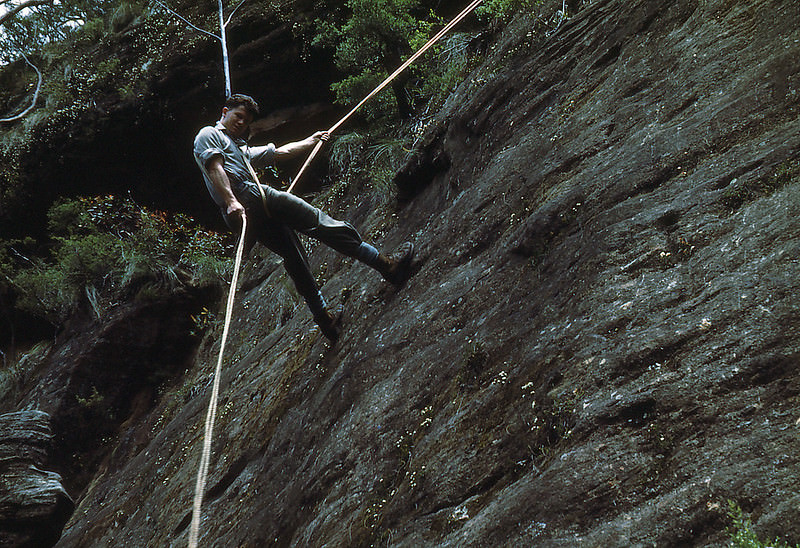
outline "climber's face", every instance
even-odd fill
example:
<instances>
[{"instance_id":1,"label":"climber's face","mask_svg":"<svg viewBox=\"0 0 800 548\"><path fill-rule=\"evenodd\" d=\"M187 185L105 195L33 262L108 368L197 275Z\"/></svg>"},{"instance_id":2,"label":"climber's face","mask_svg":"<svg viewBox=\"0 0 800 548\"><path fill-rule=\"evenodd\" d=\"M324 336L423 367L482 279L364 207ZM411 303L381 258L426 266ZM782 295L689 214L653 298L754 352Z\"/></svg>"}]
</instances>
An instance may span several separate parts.
<instances>
[{"instance_id":1,"label":"climber's face","mask_svg":"<svg viewBox=\"0 0 800 548\"><path fill-rule=\"evenodd\" d=\"M221 121L230 135L235 138L241 138L246 137L249 131L249 127L253 120L253 116L248 112L244 106L238 106L234 108L223 107Z\"/></svg>"}]
</instances>

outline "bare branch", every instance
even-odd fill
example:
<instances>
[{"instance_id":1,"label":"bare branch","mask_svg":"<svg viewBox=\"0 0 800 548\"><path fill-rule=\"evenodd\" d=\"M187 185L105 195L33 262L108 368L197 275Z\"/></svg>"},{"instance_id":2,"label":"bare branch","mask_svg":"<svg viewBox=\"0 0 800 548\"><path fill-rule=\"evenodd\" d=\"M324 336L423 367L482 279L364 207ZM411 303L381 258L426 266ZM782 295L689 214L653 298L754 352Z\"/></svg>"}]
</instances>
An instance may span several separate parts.
<instances>
[{"instance_id":1,"label":"bare branch","mask_svg":"<svg viewBox=\"0 0 800 548\"><path fill-rule=\"evenodd\" d=\"M212 33L201 28L195 25L185 18L173 10L168 6L159 0L154 0L155 2L166 10L171 14L179 19L197 31L212 37L218 40L223 40L220 36Z\"/></svg>"},{"instance_id":2,"label":"bare branch","mask_svg":"<svg viewBox=\"0 0 800 548\"><path fill-rule=\"evenodd\" d=\"M233 16L238 10L246 1L247 0L241 0L241 1L234 9L229 15L227 19L224 24L225 27L227 27L231 20Z\"/></svg>"},{"instance_id":3,"label":"bare branch","mask_svg":"<svg viewBox=\"0 0 800 548\"><path fill-rule=\"evenodd\" d=\"M10 19L15 16L21 11L28 8L44 5L52 4L52 0L28 0L8 10L9 11L2 15L0 15L0 26L2 26Z\"/></svg>"},{"instance_id":4,"label":"bare branch","mask_svg":"<svg viewBox=\"0 0 800 548\"><path fill-rule=\"evenodd\" d=\"M227 42L226 27L224 23L224 9L222 0L218 0L218 11L220 30L220 40L223 59L223 70L225 78L226 97L230 97L232 95L232 91L230 73L230 66Z\"/></svg>"},{"instance_id":5,"label":"bare branch","mask_svg":"<svg viewBox=\"0 0 800 548\"><path fill-rule=\"evenodd\" d=\"M27 108L20 113L12 117L0 119L0 123L5 123L17 121L25 116L34 108L38 98L42 83L43 77L38 67L31 63L24 53L22 55L28 65L29 65L37 72L38 80L31 103Z\"/></svg>"},{"instance_id":6,"label":"bare branch","mask_svg":"<svg viewBox=\"0 0 800 548\"><path fill-rule=\"evenodd\" d=\"M224 11L223 0L217 0L218 8L219 28L220 34L214 34L195 25L187 19L173 10L161 0L152 0L158 5L193 29L219 40L221 45L223 61L223 72L225 79L225 86L226 96L230 96L232 92L231 83L229 54L227 44L226 28L235 14L247 0L240 0L230 15L225 20Z\"/></svg>"}]
</instances>

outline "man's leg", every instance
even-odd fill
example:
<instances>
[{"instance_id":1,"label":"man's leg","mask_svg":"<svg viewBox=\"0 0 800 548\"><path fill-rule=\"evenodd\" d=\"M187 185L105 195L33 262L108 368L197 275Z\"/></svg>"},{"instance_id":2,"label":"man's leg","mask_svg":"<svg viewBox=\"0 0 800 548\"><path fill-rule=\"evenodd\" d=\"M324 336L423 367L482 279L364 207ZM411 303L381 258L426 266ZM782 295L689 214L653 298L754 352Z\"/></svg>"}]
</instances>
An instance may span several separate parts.
<instances>
[{"instance_id":1,"label":"man's leg","mask_svg":"<svg viewBox=\"0 0 800 548\"><path fill-rule=\"evenodd\" d=\"M295 232L283 224L268 221L259 228L258 238L263 244L283 258L284 267L294 284L299 294L303 297L312 313L315 321L325 336L330 339L335 341L339 335L338 324L339 318L330 312L311 271L307 255Z\"/></svg>"},{"instance_id":2,"label":"man's leg","mask_svg":"<svg viewBox=\"0 0 800 548\"><path fill-rule=\"evenodd\" d=\"M252 196L242 196L247 211L248 223L248 233L246 239L246 247L249 252L256 239L283 259L284 267L299 293L306 302L323 334L328 338L335 341L339 337L338 326L339 318L328 311L327 306L311 271L307 255L295 232L285 225L267 217L264 213L260 197L254 200ZM241 222L224 216L227 223L232 230L241 230Z\"/></svg>"},{"instance_id":3,"label":"man's leg","mask_svg":"<svg viewBox=\"0 0 800 548\"><path fill-rule=\"evenodd\" d=\"M400 285L408 279L414 250L413 245L408 241L395 254L388 256L382 254L373 246L363 241L357 230L349 223L335 219L298 197L288 193L265 187L270 215L270 219L286 224L292 228L324 243L335 250L366 264L381 273L385 279L396 285Z\"/></svg>"}]
</instances>

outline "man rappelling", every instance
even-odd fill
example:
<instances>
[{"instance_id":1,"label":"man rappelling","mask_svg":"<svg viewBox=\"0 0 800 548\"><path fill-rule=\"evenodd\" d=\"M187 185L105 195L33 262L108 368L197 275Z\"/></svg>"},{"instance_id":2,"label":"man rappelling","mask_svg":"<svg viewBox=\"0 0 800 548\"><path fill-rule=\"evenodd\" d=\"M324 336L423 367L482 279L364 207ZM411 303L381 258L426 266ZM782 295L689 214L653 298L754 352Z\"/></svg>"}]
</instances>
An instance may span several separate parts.
<instances>
[{"instance_id":1,"label":"man rappelling","mask_svg":"<svg viewBox=\"0 0 800 548\"><path fill-rule=\"evenodd\" d=\"M339 315L330 311L311 272L307 255L297 236L299 232L316 239L332 248L373 268L392 284L402 286L410 276L414 250L413 243L406 242L392 255L384 255L373 246L363 241L357 230L349 223L337 220L293 194L277 190L258 181L253 167L265 167L296 156L328 138L329 132L320 131L303 140L276 147L273 143L250 147L246 141L252 121L259 113L258 103L249 96L239 94L228 97L217 125L203 127L194 139L194 157L203 174L208 191L220 210L227 225L233 230L240 231L242 214L247 216L247 232L244 246L248 250L258 241L282 257L287 272L312 312L314 320L328 340L336 341L339 335Z\"/></svg>"},{"instance_id":2,"label":"man rappelling","mask_svg":"<svg viewBox=\"0 0 800 548\"><path fill-rule=\"evenodd\" d=\"M329 311L310 270L306 254L298 239L296 230L317 239L329 246L374 268L388 281L399 286L410 277L414 246L407 241L391 256L383 255L373 246L363 241L354 227L348 223L333 219L323 212L291 194L292 189L325 140L363 105L383 89L443 36L481 4L482 0L473 1L327 131L315 133L304 140L277 147L273 144L250 148L244 139L249 136L249 126L259 111L257 103L250 97L242 95L230 95L230 76L222 4L220 0L220 35L214 35L222 43L228 99L223 107L221 118L216 125L203 128L194 139L194 155L210 193L229 227L242 233L237 246L235 265L226 307L226 314L206 421L202 455L198 471L189 536L189 548L197 548L200 531L202 501L211 457L211 448L225 345L230 325L237 279L245 246L249 249L257 239L284 258L285 268L309 306L317 323L326 337L335 341L339 335L339 316ZM286 193L261 184L251 162L262 167L312 148L311 152Z\"/></svg>"}]
</instances>

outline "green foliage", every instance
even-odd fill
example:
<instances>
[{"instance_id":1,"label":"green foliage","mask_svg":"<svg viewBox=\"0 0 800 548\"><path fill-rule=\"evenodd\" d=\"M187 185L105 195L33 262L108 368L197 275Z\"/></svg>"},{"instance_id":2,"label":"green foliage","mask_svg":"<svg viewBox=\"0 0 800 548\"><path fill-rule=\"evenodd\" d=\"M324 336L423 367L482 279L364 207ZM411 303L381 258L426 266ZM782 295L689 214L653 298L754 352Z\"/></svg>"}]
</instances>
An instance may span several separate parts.
<instances>
[{"instance_id":1,"label":"green foliage","mask_svg":"<svg viewBox=\"0 0 800 548\"><path fill-rule=\"evenodd\" d=\"M466 32L468 23L463 23L459 32L448 34L397 78L398 87L380 93L361 108L359 114L372 135L362 137L361 150L354 154L352 136L348 136L336 146L341 158L344 151L349 158L358 157L372 171L371 178L382 186L392 178L384 168L397 165L413 142L424 130L453 91L479 63L475 32ZM331 86L339 103L351 106L358 103L406 59L429 39L446 22L428 9L435 4L421 0L406 0L399 2L384 0L349 0L343 8L330 11L333 15L326 21L317 20L314 44L333 48L337 66L346 76ZM484 19L499 20L543 4L541 0L495 0L487 2L480 9ZM412 114L413 118L398 122L398 114ZM406 136L403 140L391 138L392 133ZM379 165L372 164L373 155L381 158ZM409 112L403 112L402 101L406 101ZM392 140L392 151L383 145Z\"/></svg>"},{"instance_id":2,"label":"green foliage","mask_svg":"<svg viewBox=\"0 0 800 548\"><path fill-rule=\"evenodd\" d=\"M112 78L118 71L120 67L120 58L114 57L102 61L97 65L96 72L93 76L93 81L101 81Z\"/></svg>"},{"instance_id":3,"label":"green foliage","mask_svg":"<svg viewBox=\"0 0 800 548\"><path fill-rule=\"evenodd\" d=\"M113 235L102 233L93 233L85 236L65 238L58 238L53 254L55 265L68 285L75 287L82 287L90 285L99 286L103 288L116 281L117 259L122 250L122 241Z\"/></svg>"},{"instance_id":4,"label":"green foliage","mask_svg":"<svg viewBox=\"0 0 800 548\"><path fill-rule=\"evenodd\" d=\"M731 537L730 546L734 548L800 548L800 544L791 545L777 538L771 541L767 542L760 540L753 527L751 520L745 517L743 511L736 502L728 500L728 516L733 525L727 530Z\"/></svg>"},{"instance_id":5,"label":"green foliage","mask_svg":"<svg viewBox=\"0 0 800 548\"><path fill-rule=\"evenodd\" d=\"M777 167L774 172L766 176L753 179L743 182L738 182L735 178L722 193L721 201L724 207L730 210L736 210L746 203L762 196L768 195L789 184L800 180L800 160L788 160Z\"/></svg>"},{"instance_id":6,"label":"green foliage","mask_svg":"<svg viewBox=\"0 0 800 548\"><path fill-rule=\"evenodd\" d=\"M8 63L0 72L0 116L11 116L31 104L33 84L37 81L35 71L21 59L23 53L42 74L43 78L35 109L0 136L0 156L8 156L10 151L1 148L9 143L23 157L26 150L92 110L91 106L115 92L123 101L130 101L141 95L156 59L164 52L164 39L171 31L160 16L147 9L147 0L98 0L53 3L25 10L8 20L0 29L0 65ZM135 22L139 22L120 47L119 35ZM3 195L8 186L0 185ZM8 160L0 157L0 165ZM0 173L0 182L7 176Z\"/></svg>"},{"instance_id":7,"label":"green foliage","mask_svg":"<svg viewBox=\"0 0 800 548\"><path fill-rule=\"evenodd\" d=\"M474 389L478 387L481 376L489 361L489 355L483 343L479 341L470 341L464 351L464 357L458 375L458 382L461 390Z\"/></svg>"},{"instance_id":8,"label":"green foliage","mask_svg":"<svg viewBox=\"0 0 800 548\"><path fill-rule=\"evenodd\" d=\"M4 294L7 287L7 282L10 280L13 273L13 264L9 255L8 250L4 247L0 247L0 294Z\"/></svg>"},{"instance_id":9,"label":"green foliage","mask_svg":"<svg viewBox=\"0 0 800 548\"><path fill-rule=\"evenodd\" d=\"M24 195L24 185L19 163L20 147L3 147L1 138L0 141L0 216L5 215L12 208L14 203Z\"/></svg>"},{"instance_id":10,"label":"green foliage","mask_svg":"<svg viewBox=\"0 0 800 548\"><path fill-rule=\"evenodd\" d=\"M420 0L348 0L346 4L350 14L346 21L339 26L328 22L320 22L316 42L335 47L336 62L340 69L354 71L365 68L379 67L386 59L399 53L397 49L408 51L412 47L412 43L425 35L429 26L413 17L412 12L419 9Z\"/></svg>"},{"instance_id":11,"label":"green foliage","mask_svg":"<svg viewBox=\"0 0 800 548\"><path fill-rule=\"evenodd\" d=\"M17 294L16 307L21 310L28 311L49 321L54 324L59 324L67 318L72 308L72 303L76 298L73 287L68 287L66 277L62 271L55 267L51 267L42 262L37 262L34 266L21 270L13 279L13 284Z\"/></svg>"},{"instance_id":12,"label":"green foliage","mask_svg":"<svg viewBox=\"0 0 800 548\"><path fill-rule=\"evenodd\" d=\"M428 101L427 112L435 112L443 103L447 97L464 78L476 63L476 59L471 55L469 47L473 35L466 33L455 33L442 39L441 46L435 58L425 64L427 68L425 77L422 81L419 94Z\"/></svg>"},{"instance_id":13,"label":"green foliage","mask_svg":"<svg viewBox=\"0 0 800 548\"><path fill-rule=\"evenodd\" d=\"M508 20L517 13L529 10L541 5L544 0L484 0L481 6L476 9L476 14L489 18L494 18L500 20Z\"/></svg>"},{"instance_id":14,"label":"green foliage","mask_svg":"<svg viewBox=\"0 0 800 548\"><path fill-rule=\"evenodd\" d=\"M397 138L382 138L371 144L366 147L367 155L367 165L370 166L369 172L369 176L374 185L385 193L389 193L392 179L399 168L407 152L404 146L404 140Z\"/></svg>"},{"instance_id":15,"label":"green foliage","mask_svg":"<svg viewBox=\"0 0 800 548\"><path fill-rule=\"evenodd\" d=\"M78 404L83 407L87 408L91 408L101 406L105 398L97 390L96 386L92 386L92 390L91 394L84 398L78 395L75 396Z\"/></svg>"},{"instance_id":16,"label":"green foliage","mask_svg":"<svg viewBox=\"0 0 800 548\"><path fill-rule=\"evenodd\" d=\"M410 140L408 136L395 137L386 133L366 134L351 132L338 137L333 141L330 154L332 169L338 180L346 183L361 179L367 180L370 186L377 190L384 196L391 194L391 181L409 150Z\"/></svg>"},{"instance_id":17,"label":"green foliage","mask_svg":"<svg viewBox=\"0 0 800 548\"><path fill-rule=\"evenodd\" d=\"M197 283L208 283L220 280L227 267L229 250L222 236L198 228L189 216L149 211L128 199L105 197L61 200L49 209L48 220L51 242L49 252L43 256L14 265L12 255L19 243L7 242L0 249L0 271L14 287L17 308L60 324L83 303L88 303L97 315L128 293L146 288L150 297L170 290L190 277Z\"/></svg>"},{"instance_id":18,"label":"green foliage","mask_svg":"<svg viewBox=\"0 0 800 548\"><path fill-rule=\"evenodd\" d=\"M369 69L365 69L362 73L349 75L344 79L331 85L331 89L334 93L338 103L344 105L353 105L368 94L387 77L385 72L380 72ZM397 110L397 102L395 97L386 93L381 93L375 97L361 109L361 113L366 122L380 124L385 120L391 118Z\"/></svg>"},{"instance_id":19,"label":"green foliage","mask_svg":"<svg viewBox=\"0 0 800 548\"><path fill-rule=\"evenodd\" d=\"M87 43L92 43L100 41L107 34L107 26L103 18L98 17L88 21L79 27L75 32L76 37L79 41Z\"/></svg>"},{"instance_id":20,"label":"green foliage","mask_svg":"<svg viewBox=\"0 0 800 548\"><path fill-rule=\"evenodd\" d=\"M349 15L342 21L317 21L317 35L313 43L333 48L336 66L349 76L332 86L338 102L348 105L356 104L414 51L427 41L432 27L439 19L422 9L420 0L348 0L346 7ZM369 121L387 117L392 107L390 99L384 98L364 106L362 113ZM400 85L395 91L393 99L403 115L409 99ZM411 79L410 72L400 82Z\"/></svg>"},{"instance_id":21,"label":"green foliage","mask_svg":"<svg viewBox=\"0 0 800 548\"><path fill-rule=\"evenodd\" d=\"M87 40L96 40L105 35L109 26L109 17L123 6L130 6L129 10L141 9L142 3L128 0L71 0L67 2L53 2L33 6L20 12L14 17L8 20L4 26L4 32L0 33L0 63L8 62L19 56L20 52L33 52L47 44L64 40L70 34L76 31L85 32ZM21 2L12 0L6 8L11 9Z\"/></svg>"}]
</instances>

